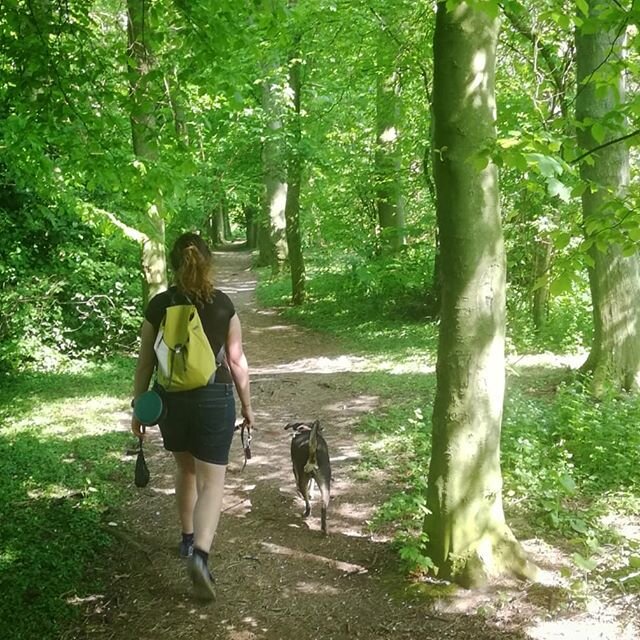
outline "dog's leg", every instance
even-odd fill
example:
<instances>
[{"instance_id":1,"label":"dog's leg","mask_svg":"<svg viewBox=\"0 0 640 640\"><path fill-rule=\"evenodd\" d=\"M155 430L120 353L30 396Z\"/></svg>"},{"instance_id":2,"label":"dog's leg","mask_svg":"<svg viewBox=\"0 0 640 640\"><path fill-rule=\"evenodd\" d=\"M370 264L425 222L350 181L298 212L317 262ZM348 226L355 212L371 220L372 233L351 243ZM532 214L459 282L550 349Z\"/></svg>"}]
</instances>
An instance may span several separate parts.
<instances>
[{"instance_id":1,"label":"dog's leg","mask_svg":"<svg viewBox=\"0 0 640 640\"><path fill-rule=\"evenodd\" d=\"M321 529L323 534L327 535L327 510L329 505L330 497L330 489L328 483L323 481L317 483L320 490L321 498Z\"/></svg>"},{"instance_id":2,"label":"dog's leg","mask_svg":"<svg viewBox=\"0 0 640 640\"><path fill-rule=\"evenodd\" d=\"M309 439L308 459L304 469L305 473L311 474L318 469L316 453L317 451L317 432L319 425L319 421L315 421L312 426Z\"/></svg>"},{"instance_id":3,"label":"dog's leg","mask_svg":"<svg viewBox=\"0 0 640 640\"><path fill-rule=\"evenodd\" d=\"M305 510L302 516L305 518L309 516L311 511L311 506L309 498L309 491L311 483L311 479L306 480L306 483L303 479L298 486L300 493L305 503Z\"/></svg>"}]
</instances>

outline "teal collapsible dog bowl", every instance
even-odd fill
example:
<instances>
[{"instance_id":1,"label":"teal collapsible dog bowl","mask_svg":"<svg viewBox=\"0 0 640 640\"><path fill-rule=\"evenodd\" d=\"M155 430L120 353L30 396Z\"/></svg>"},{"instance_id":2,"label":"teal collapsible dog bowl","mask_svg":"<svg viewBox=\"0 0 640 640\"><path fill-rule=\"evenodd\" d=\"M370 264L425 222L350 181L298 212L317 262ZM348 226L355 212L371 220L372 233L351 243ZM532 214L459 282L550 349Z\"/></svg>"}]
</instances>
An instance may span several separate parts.
<instances>
[{"instance_id":1,"label":"teal collapsible dog bowl","mask_svg":"<svg viewBox=\"0 0 640 640\"><path fill-rule=\"evenodd\" d=\"M140 395L134 402L133 407L134 415L140 423L146 426L156 425L164 416L166 410L161 396L155 390L150 390Z\"/></svg>"}]
</instances>

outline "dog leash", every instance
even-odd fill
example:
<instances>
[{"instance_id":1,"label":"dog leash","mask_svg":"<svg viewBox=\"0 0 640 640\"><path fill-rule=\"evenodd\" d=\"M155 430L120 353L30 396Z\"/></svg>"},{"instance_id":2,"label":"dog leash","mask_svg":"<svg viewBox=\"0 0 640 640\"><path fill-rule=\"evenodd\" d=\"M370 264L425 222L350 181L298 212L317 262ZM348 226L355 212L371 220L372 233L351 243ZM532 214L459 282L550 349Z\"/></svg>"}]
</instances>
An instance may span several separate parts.
<instances>
[{"instance_id":1,"label":"dog leash","mask_svg":"<svg viewBox=\"0 0 640 640\"><path fill-rule=\"evenodd\" d=\"M240 429L240 433L241 439L244 455L244 463L242 468L242 472L247 465L247 461L252 458L251 449L251 443L252 439L251 428L245 421L238 427L235 429Z\"/></svg>"}]
</instances>

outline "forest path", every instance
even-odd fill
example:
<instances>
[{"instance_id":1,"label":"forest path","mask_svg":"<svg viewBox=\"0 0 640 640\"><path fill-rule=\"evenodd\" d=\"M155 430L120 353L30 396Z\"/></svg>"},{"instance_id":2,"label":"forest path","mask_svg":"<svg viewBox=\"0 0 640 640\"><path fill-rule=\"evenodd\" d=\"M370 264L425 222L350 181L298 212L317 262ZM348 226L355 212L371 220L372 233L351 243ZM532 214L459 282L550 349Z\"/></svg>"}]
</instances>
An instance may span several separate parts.
<instances>
[{"instance_id":1,"label":"forest path","mask_svg":"<svg viewBox=\"0 0 640 640\"><path fill-rule=\"evenodd\" d=\"M192 638L231 640L385 639L390 638L437 639L451 638L480 640L524 638L519 631L502 629L478 616L438 612L417 598L407 598L404 581L393 569L395 561L387 543L368 534L365 523L387 491L382 477L357 480L358 440L354 427L362 412L376 411L377 398L351 392L351 361L336 339L287 323L274 311L257 308L255 297L255 276L250 269L251 257L247 252L217 252L218 286L232 297L242 322L245 346L251 369L253 403L257 419L252 460L242 469L243 458L238 436L233 440L222 518L211 556L219 596L214 604L201 604L193 599L184 564L177 556L179 529L174 507L172 458L163 450L157 429L151 429L146 448L152 480L144 490L131 489L131 499L120 514L112 514L112 531L122 539L108 565L106 597L73 638L95 638L153 640ZM301 520L302 504L295 493L289 455L290 436L282 429L289 420L321 419L331 454L334 479L329 515L329 536L323 537L319 530L317 499L310 519Z\"/></svg>"}]
</instances>

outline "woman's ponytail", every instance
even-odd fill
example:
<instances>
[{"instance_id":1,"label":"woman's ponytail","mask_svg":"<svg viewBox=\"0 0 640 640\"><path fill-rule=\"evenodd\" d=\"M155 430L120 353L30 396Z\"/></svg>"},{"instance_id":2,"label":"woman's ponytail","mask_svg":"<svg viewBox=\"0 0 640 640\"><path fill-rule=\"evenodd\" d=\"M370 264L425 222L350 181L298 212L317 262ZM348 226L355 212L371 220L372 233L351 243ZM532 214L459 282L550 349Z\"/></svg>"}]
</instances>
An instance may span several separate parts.
<instances>
[{"instance_id":1,"label":"woman's ponytail","mask_svg":"<svg viewBox=\"0 0 640 640\"><path fill-rule=\"evenodd\" d=\"M171 264L174 270L178 289L189 296L194 302L203 303L210 301L213 294L214 284L212 258L211 252L202 238L194 233L186 233L179 237L176 241L170 255Z\"/></svg>"}]
</instances>

